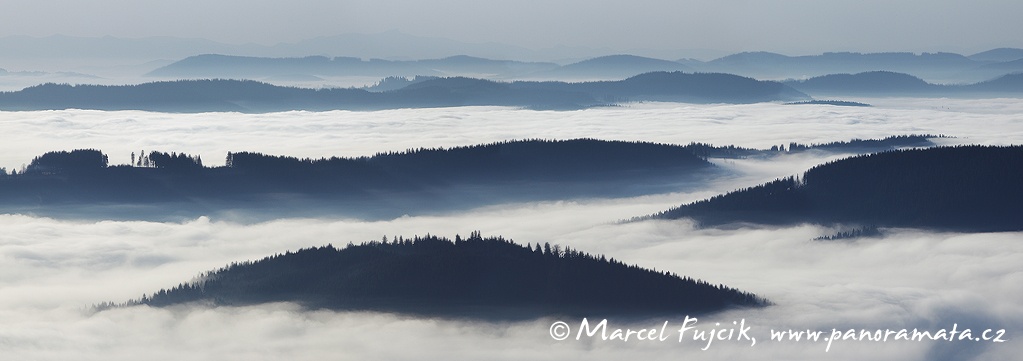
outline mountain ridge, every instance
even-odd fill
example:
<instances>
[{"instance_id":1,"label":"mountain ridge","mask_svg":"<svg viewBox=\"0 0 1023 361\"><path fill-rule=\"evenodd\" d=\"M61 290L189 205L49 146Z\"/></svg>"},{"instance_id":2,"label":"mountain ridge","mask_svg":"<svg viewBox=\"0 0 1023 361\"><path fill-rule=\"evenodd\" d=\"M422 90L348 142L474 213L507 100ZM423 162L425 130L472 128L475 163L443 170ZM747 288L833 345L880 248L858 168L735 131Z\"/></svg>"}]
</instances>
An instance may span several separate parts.
<instances>
[{"instance_id":1,"label":"mountain ridge","mask_svg":"<svg viewBox=\"0 0 1023 361\"><path fill-rule=\"evenodd\" d=\"M753 103L757 102L807 100L808 96L777 82L763 81L726 74L701 74L657 72L645 74L616 82L568 83L560 82L502 82L468 77L432 78L392 91L376 92L352 88L327 88L317 89L279 86L248 80L183 80L122 86L46 84L11 92L0 92L0 110L47 110L75 108L105 110L140 110L182 112L237 111L256 113L295 110L370 110L404 108L468 106L511 106L537 109L572 110L617 104L624 101L667 100L689 102Z\"/></svg>"},{"instance_id":2,"label":"mountain ridge","mask_svg":"<svg viewBox=\"0 0 1023 361\"><path fill-rule=\"evenodd\" d=\"M600 55L562 65L552 62L496 60L465 54L418 60L386 60L370 57L360 62L337 63L333 69L317 68L304 69L296 64L288 65L286 61L303 58L279 58L218 55L222 57L235 60L237 64L199 64L193 56L154 70L149 74L176 77L244 77L256 79L279 73L308 73L312 75L370 75L378 77L399 76L411 77L418 75L474 76L485 75L491 79L526 80L617 80L648 72L667 71L727 73L763 79L802 79L832 74L884 71L906 73L926 79L930 82L951 83L977 82L1003 75L1008 71L1021 70L1012 62L1022 58L1013 58L1016 49L1004 48L969 56L953 53L924 53L894 52L870 53L846 52L827 52L822 54L793 56L763 51L741 52L706 61L691 59L668 60L629 54ZM253 68L247 64L256 61L264 63L264 68ZM356 57L322 58L360 60Z\"/></svg>"}]
</instances>

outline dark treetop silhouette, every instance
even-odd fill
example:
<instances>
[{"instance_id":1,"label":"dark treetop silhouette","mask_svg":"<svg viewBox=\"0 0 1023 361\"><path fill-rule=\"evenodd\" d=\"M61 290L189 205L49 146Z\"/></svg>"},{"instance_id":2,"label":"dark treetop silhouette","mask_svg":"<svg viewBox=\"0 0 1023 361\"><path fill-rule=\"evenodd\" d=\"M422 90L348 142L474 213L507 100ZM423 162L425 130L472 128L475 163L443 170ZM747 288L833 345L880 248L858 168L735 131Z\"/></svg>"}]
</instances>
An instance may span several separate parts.
<instances>
[{"instance_id":1,"label":"dark treetop silhouette","mask_svg":"<svg viewBox=\"0 0 1023 361\"><path fill-rule=\"evenodd\" d=\"M483 238L476 231L466 239L456 236L454 241L430 235L370 242L338 249L330 245L270 256L258 261L237 263L205 274L195 280L127 303L163 306L190 303L239 306L273 302L294 302L309 308L324 308L338 310L362 310L476 318L530 318L551 315L571 315L597 317L675 315L717 311L730 307L767 305L765 300L752 294L663 271L651 270L560 246L522 246L500 237Z\"/></svg>"},{"instance_id":2,"label":"dark treetop silhouette","mask_svg":"<svg viewBox=\"0 0 1023 361\"><path fill-rule=\"evenodd\" d=\"M663 219L692 218L705 227L735 223L788 224L806 223L855 225L883 227L908 227L960 231L1018 231L1023 229L1023 146L960 146L891 151L839 160L812 168L799 177L789 177L674 208L652 216Z\"/></svg>"},{"instance_id":3,"label":"dark treetop silhouette","mask_svg":"<svg viewBox=\"0 0 1023 361\"><path fill-rule=\"evenodd\" d=\"M23 171L8 175L0 171L0 211L33 213L51 216L128 218L132 219L180 219L227 213L256 217L346 215L381 219L422 212L437 212L510 202L597 197L610 198L670 192L693 187L724 173L705 159L715 158L767 157L802 151L869 152L908 146L932 146L927 136L898 136L877 140L858 140L810 145L792 143L765 150L703 144L675 145L583 139L560 141L531 140L503 142L446 149L421 149L377 154L371 157L306 159L246 152L228 153L225 167L205 167L198 155L152 151L132 154L130 165L107 165L107 156L97 150L85 150L49 152L33 160Z\"/></svg>"},{"instance_id":4,"label":"dark treetop silhouette","mask_svg":"<svg viewBox=\"0 0 1023 361\"><path fill-rule=\"evenodd\" d=\"M100 215L118 211L130 218L191 218L233 209L249 209L257 213L310 216L332 214L378 217L395 217L414 212L460 209L503 202L590 197L618 197L659 192L718 173L717 169L689 147L663 144L580 139L564 141L526 140L441 149L421 149L377 154L371 157L306 159L246 152L228 153L225 167L204 167L200 157L178 153L142 152L132 156L132 164L107 166L106 155L97 150L85 150L50 152L34 159L25 169L15 174L0 174L0 210L52 215ZM152 216L135 206L151 206Z\"/></svg>"}]
</instances>

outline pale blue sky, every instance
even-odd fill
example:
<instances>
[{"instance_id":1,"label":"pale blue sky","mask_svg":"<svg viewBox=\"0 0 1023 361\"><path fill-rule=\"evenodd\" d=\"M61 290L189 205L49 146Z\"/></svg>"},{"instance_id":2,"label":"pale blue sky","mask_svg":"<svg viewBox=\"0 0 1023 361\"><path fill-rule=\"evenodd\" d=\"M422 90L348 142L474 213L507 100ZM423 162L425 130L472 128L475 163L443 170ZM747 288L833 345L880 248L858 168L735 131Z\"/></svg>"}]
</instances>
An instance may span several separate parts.
<instances>
[{"instance_id":1,"label":"pale blue sky","mask_svg":"<svg viewBox=\"0 0 1023 361\"><path fill-rule=\"evenodd\" d=\"M271 1L261 0L4 0L0 14L0 36L19 35L42 36L53 35L137 37L162 36L205 38L222 42L271 44L348 33L375 33L394 30L413 35L448 38L468 42L496 42L536 49L557 46L605 47L613 50L646 49L714 49L726 52L764 50L796 55L832 51L948 51L970 53L997 47L1023 47L1023 22L1018 19L1023 12L1023 1L1015 0L759 0L621 1L565 0L558 1L380 0L356 1L313 0Z\"/></svg>"}]
</instances>

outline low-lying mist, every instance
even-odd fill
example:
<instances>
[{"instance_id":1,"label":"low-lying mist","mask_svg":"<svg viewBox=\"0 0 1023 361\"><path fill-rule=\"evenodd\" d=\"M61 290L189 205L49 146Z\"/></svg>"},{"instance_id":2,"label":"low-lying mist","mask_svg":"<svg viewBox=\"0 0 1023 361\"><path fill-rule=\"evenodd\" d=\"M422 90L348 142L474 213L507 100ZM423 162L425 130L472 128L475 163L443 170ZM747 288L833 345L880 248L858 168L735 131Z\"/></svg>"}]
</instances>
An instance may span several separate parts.
<instances>
[{"instance_id":1,"label":"low-lying mist","mask_svg":"<svg viewBox=\"0 0 1023 361\"><path fill-rule=\"evenodd\" d=\"M842 107L822 105L788 105L765 103L744 105L653 103L630 104L624 107L600 108L577 111L539 111L492 107L470 107L359 112L288 112L252 115L235 113L172 114L131 111L108 112L79 110L24 112L0 112L0 133L6 134L4 152L0 153L0 167L16 170L47 151L92 148L108 153L111 164L129 164L131 154L143 151L183 152L201 156L207 166L222 165L228 152L248 151L299 157L362 156L421 147L450 147L529 138L558 139L589 138L686 144L693 142L763 148L794 142L807 144L908 134L943 134L958 137L944 141L956 143L1010 144L1017 142L1022 125L1017 121L1023 107L1017 99L960 100L956 99L855 99L879 105L875 107Z\"/></svg>"},{"instance_id":2,"label":"low-lying mist","mask_svg":"<svg viewBox=\"0 0 1023 361\"><path fill-rule=\"evenodd\" d=\"M1023 296L1023 250L1018 233L964 234L888 229L885 237L840 241L810 241L814 237L834 231L814 226L722 230L694 229L685 222L656 221L618 224L615 219L660 208L676 197L660 196L625 200L523 204L440 217L407 217L386 221L294 219L246 225L200 218L186 223L121 222L79 223L24 216L0 216L0 254L3 258L0 286L1 351L7 356L24 359L129 359L144 354L153 359L293 358L394 359L531 359L643 357L662 360L689 357L716 359L749 356L800 359L950 359L1003 359L1021 350L1014 338L1022 331L1023 315L1016 302ZM419 234L462 235L478 229L485 235L505 235L520 243L551 242L641 265L736 287L769 298L775 306L698 316L705 327L745 319L758 343L719 340L704 351L700 341L629 342L595 339L554 341L547 333L553 319L511 323L480 323L385 314L309 311L285 304L235 308L175 307L160 310L146 307L119 308L93 313L88 306L105 301L119 302L184 282L205 270L299 248ZM893 329L914 328L936 331L957 324L960 329L1006 329L1006 343L974 343L938 341L900 342L835 341L826 353L826 342L770 342L769 330ZM667 321L677 329L684 319L667 318L612 326L650 329ZM581 320L563 319L575 330Z\"/></svg>"},{"instance_id":3,"label":"low-lying mist","mask_svg":"<svg viewBox=\"0 0 1023 361\"><path fill-rule=\"evenodd\" d=\"M372 221L321 217L263 221L225 215L194 218L182 222L72 221L17 214L0 215L0 352L5 358L33 360L328 359L488 359L492 360L619 359L958 360L1006 360L1023 353L1018 337L1023 331L1023 252L1022 233L939 233L908 229L885 229L883 237L835 241L811 241L844 230L813 226L698 229L685 221L617 222L800 172L843 155L808 152L766 159L714 160L736 174L683 192L624 198L498 204L476 209ZM813 143L904 134L945 134L958 137L937 141L950 143L1019 144L1023 106L1018 100L850 99L879 105L872 108L768 104L728 105L633 104L628 107L565 112L543 112L502 108L464 108L322 113L297 112L256 115L78 111L0 112L0 132L6 135L0 166L14 168L51 149L97 148L109 154L111 164L128 163L131 152L158 150L199 154L212 166L228 152L245 150L302 157L355 156L419 147L456 146L525 138L594 138L679 143L699 142L765 148L790 142ZM701 330L744 320L757 342L718 340L706 348L705 341L676 340L683 316L608 325L613 328L659 328L668 320L668 341L612 340L575 336L581 320L555 318L521 322L485 323L388 314L303 310L291 304L211 308L198 306L115 308L95 313L90 306L104 302L122 302L188 281L207 270L305 247L431 234L452 237L478 230L485 236L500 235L522 244L548 242L646 267L719 283L768 298L774 306L697 316ZM830 336L831 329L950 329L956 323L959 330L1005 329L1004 343L963 341L861 341L771 342L770 330L819 330ZM572 328L571 338L556 342L548 332L558 319Z\"/></svg>"}]
</instances>

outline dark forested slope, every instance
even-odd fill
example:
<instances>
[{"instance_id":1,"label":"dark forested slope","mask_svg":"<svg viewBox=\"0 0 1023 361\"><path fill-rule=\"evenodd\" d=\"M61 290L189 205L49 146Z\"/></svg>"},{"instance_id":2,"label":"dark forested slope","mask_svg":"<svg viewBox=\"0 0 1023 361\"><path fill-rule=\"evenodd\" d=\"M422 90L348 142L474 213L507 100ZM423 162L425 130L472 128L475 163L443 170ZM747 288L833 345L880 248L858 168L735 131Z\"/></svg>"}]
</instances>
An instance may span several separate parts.
<instances>
[{"instance_id":1,"label":"dark forested slope","mask_svg":"<svg viewBox=\"0 0 1023 361\"><path fill-rule=\"evenodd\" d=\"M290 206L309 215L342 213L356 215L372 214L393 217L412 212L448 210L513 201L528 201L585 197L616 197L663 192L685 182L694 182L715 173L715 167L687 146L578 139L565 141L527 140L442 149L421 149L379 154L371 157L306 159L246 152L229 153L225 167L204 167L199 157L175 153L152 152L133 157L131 165L108 165L104 154L97 150L50 152L34 159L22 172L0 175L0 210L8 212L57 212L70 209L68 205L143 205L169 202L187 204L188 216L257 205L271 207L267 212L280 211ZM176 208L167 206L163 210L170 212Z\"/></svg>"},{"instance_id":2,"label":"dark forested slope","mask_svg":"<svg viewBox=\"0 0 1023 361\"><path fill-rule=\"evenodd\" d=\"M157 152L132 154L131 164L109 165L105 154L97 150L56 151L38 157L22 170L8 174L0 172L0 212L26 212L51 216L178 219L245 209L264 216L323 216L344 215L376 218L455 210L512 202L573 199L590 197L615 198L688 190L724 173L706 159L711 158L769 157L811 150L847 153L871 152L909 146L923 147L932 146L928 136L897 136L878 140L858 140L808 145L792 143L765 150L702 144L677 145L585 139L559 141L537 140L512 141L450 148L422 149L383 153L367 157L339 157L308 159L247 152L228 153L225 166L206 167L199 155ZM139 207L145 205L150 213L140 212Z\"/></svg>"},{"instance_id":3,"label":"dark forested slope","mask_svg":"<svg viewBox=\"0 0 1023 361\"><path fill-rule=\"evenodd\" d=\"M853 157L814 167L799 177L786 178L678 207L652 216L663 219L693 218L705 227L733 223L788 224L802 223L871 225L885 227L912 227L964 231L1016 231L1023 229L1023 146L998 147L988 146L962 146L890 151L877 154Z\"/></svg>"},{"instance_id":4,"label":"dark forested slope","mask_svg":"<svg viewBox=\"0 0 1023 361\"><path fill-rule=\"evenodd\" d=\"M274 302L295 302L307 307L340 310L363 310L477 318L529 318L549 315L632 316L672 315L715 311L738 306L762 306L767 302L752 294L690 278L628 265L616 260L550 245L522 246L499 237L484 238L475 233L463 240L459 236L453 241L433 236L349 245L343 249L327 246L280 254L257 261L236 264L205 274L196 281L158 292L131 303L161 306L189 303L238 306Z\"/></svg>"}]
</instances>

